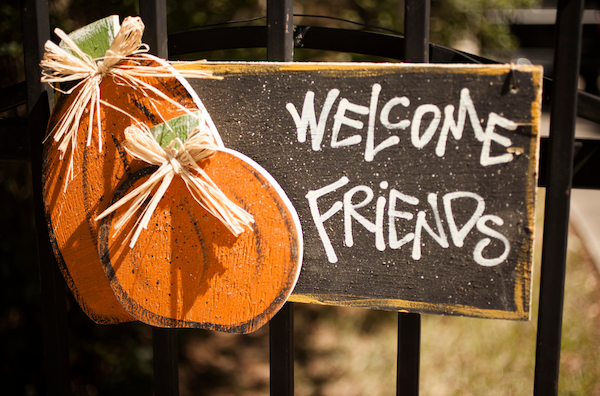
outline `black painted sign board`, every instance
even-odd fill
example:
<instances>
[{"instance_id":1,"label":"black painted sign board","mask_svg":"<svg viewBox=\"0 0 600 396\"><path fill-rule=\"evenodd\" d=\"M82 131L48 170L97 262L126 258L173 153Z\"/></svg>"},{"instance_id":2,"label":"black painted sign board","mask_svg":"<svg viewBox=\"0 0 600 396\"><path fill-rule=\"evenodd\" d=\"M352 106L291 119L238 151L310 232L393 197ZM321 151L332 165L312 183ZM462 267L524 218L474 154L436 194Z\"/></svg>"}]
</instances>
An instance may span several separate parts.
<instances>
[{"instance_id":1,"label":"black painted sign board","mask_svg":"<svg viewBox=\"0 0 600 396\"><path fill-rule=\"evenodd\" d=\"M271 173L289 197L300 217L304 239L304 260L299 280L290 301L390 310L524 320L529 319L535 200L541 103L542 67L506 65L447 65L291 63L206 63L178 67L210 69L223 80L190 80L217 127L225 146L249 156Z\"/></svg>"}]
</instances>

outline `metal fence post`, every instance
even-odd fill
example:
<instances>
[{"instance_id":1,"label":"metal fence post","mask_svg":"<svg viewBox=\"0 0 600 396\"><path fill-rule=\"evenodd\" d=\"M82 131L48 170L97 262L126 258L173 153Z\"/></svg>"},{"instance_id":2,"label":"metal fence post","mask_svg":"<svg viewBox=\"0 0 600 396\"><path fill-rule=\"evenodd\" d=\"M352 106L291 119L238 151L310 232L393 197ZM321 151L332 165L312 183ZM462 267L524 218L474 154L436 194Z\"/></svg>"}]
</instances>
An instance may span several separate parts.
<instances>
[{"instance_id":1,"label":"metal fence post","mask_svg":"<svg viewBox=\"0 0 600 396\"><path fill-rule=\"evenodd\" d=\"M404 31L405 40L404 59L406 62L421 63L429 63L429 42L430 20L430 0L405 0Z\"/></svg>"},{"instance_id":2,"label":"metal fence post","mask_svg":"<svg viewBox=\"0 0 600 396\"><path fill-rule=\"evenodd\" d=\"M421 315L414 313L398 313L398 353L397 376L397 395L404 395L417 396L419 392L420 350ZM405 0L404 45L404 58L405 62L429 63L429 44L430 0Z\"/></svg>"},{"instance_id":3,"label":"metal fence post","mask_svg":"<svg viewBox=\"0 0 600 396\"><path fill-rule=\"evenodd\" d=\"M293 342L293 303L288 302L282 308L271 320L269 324L270 354L270 394L280 396L290 396L294 394L294 365ZM293 0L267 0L267 60L293 62Z\"/></svg>"},{"instance_id":4,"label":"metal fence post","mask_svg":"<svg viewBox=\"0 0 600 396\"><path fill-rule=\"evenodd\" d=\"M152 327L153 346L154 387L156 396L175 396L179 395L178 367L178 354L177 329L167 329ZM164 59L168 59L167 32L167 12L165 0L140 0L139 4L140 8L140 14L146 27L144 33L143 42L147 43L150 47L150 53Z\"/></svg>"},{"instance_id":5,"label":"metal fence post","mask_svg":"<svg viewBox=\"0 0 600 396\"><path fill-rule=\"evenodd\" d=\"M577 88L581 48L582 20L584 0L559 0L557 7L557 13L554 64L554 86L552 98L548 170L548 179L546 195L538 324L534 391L535 395L557 395L560 358L562 323L567 246L570 199L573 173L574 139L577 104Z\"/></svg>"},{"instance_id":6,"label":"metal fence post","mask_svg":"<svg viewBox=\"0 0 600 396\"><path fill-rule=\"evenodd\" d=\"M49 88L40 82L41 72L39 64L44 52L44 44L50 37L48 6L47 0L25 0L21 5L23 32L23 41L27 87L28 123L30 142L31 166L35 217L42 300L41 304L43 323L44 365L47 394L60 396L71 395L71 382L69 352L68 348L65 282L55 259L47 232L45 215L43 206L41 173L43 142L50 113L51 96L48 92Z\"/></svg>"},{"instance_id":7,"label":"metal fence post","mask_svg":"<svg viewBox=\"0 0 600 396\"><path fill-rule=\"evenodd\" d=\"M149 45L151 53L161 58L167 59L168 55L168 50L167 43L168 39L167 34L167 9L165 0L140 0L139 4L140 10L140 15L142 18L146 27L143 38L143 42Z\"/></svg>"},{"instance_id":8,"label":"metal fence post","mask_svg":"<svg viewBox=\"0 0 600 396\"><path fill-rule=\"evenodd\" d=\"M178 349L176 329L167 329L154 327L152 332L153 344L154 387L156 396L179 396L178 366Z\"/></svg>"},{"instance_id":9,"label":"metal fence post","mask_svg":"<svg viewBox=\"0 0 600 396\"><path fill-rule=\"evenodd\" d=\"M267 5L267 59L273 61L282 61L289 62L293 61L293 52L294 48L293 35L293 0L268 0Z\"/></svg>"}]
</instances>

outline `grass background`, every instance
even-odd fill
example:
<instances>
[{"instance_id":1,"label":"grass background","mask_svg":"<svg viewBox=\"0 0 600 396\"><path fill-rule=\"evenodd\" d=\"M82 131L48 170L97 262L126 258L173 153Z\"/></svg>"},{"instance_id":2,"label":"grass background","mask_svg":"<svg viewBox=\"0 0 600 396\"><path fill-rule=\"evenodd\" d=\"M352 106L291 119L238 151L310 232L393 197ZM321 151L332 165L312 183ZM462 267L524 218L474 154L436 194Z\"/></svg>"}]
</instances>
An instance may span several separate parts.
<instances>
[{"instance_id":1,"label":"grass background","mask_svg":"<svg viewBox=\"0 0 600 396\"><path fill-rule=\"evenodd\" d=\"M544 191L539 190L531 321L525 322L430 315L422 316L421 394L439 396L462 395L529 395L533 394ZM396 378L397 314L353 308L329 307L295 304L295 388L297 396L379 396L395 394ZM255 333L245 336L204 332L204 336L183 331L180 357L181 395L268 395L269 374L268 355L268 329L264 328ZM600 395L600 279L575 230L570 230L559 388L559 395ZM213 375L222 378L222 382L205 381Z\"/></svg>"}]
</instances>

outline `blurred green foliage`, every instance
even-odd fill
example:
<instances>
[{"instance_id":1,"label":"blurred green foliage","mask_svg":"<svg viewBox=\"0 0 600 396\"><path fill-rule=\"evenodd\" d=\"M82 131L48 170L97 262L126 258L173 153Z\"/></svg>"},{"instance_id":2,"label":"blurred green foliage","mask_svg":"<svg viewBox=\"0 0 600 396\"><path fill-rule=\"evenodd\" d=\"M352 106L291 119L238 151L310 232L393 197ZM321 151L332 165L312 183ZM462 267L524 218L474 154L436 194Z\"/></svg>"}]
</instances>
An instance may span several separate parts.
<instances>
[{"instance_id":1,"label":"blurred green foliage","mask_svg":"<svg viewBox=\"0 0 600 396\"><path fill-rule=\"evenodd\" d=\"M494 23L491 11L505 11L517 8L531 8L539 5L540 1L536 0L432 0L430 40L434 43L446 46L454 47L463 40L471 40L484 56L504 56L510 50L515 49L518 45L516 38L511 34L508 25Z\"/></svg>"}]
</instances>

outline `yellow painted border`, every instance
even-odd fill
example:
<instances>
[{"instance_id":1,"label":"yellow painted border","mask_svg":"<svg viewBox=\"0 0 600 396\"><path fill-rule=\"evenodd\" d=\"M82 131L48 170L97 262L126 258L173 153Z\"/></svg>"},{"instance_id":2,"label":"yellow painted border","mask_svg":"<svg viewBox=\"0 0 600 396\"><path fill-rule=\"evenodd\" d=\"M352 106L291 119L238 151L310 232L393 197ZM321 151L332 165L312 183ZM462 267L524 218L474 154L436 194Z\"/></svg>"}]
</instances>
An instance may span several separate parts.
<instances>
[{"instance_id":1,"label":"yellow painted border","mask_svg":"<svg viewBox=\"0 0 600 396\"><path fill-rule=\"evenodd\" d=\"M292 294L288 300L289 302L308 303L323 305L376 309L402 312L425 313L444 314L485 318L519 320L525 320L529 319L529 312L523 314L522 310L512 311L506 311L495 309L488 310L460 304L451 304L419 302L407 300L350 296L331 294Z\"/></svg>"},{"instance_id":2,"label":"yellow painted border","mask_svg":"<svg viewBox=\"0 0 600 396\"><path fill-rule=\"evenodd\" d=\"M369 77L402 73L411 74L474 74L491 76L505 74L513 70L531 74L534 88L538 95L531 105L532 132L529 156L528 178L533 181L527 187L525 194L529 233L528 242L523 243L517 259L514 291L515 311L476 308L471 306L458 304L439 304L396 299L381 299L366 297L331 294L292 294L288 300L292 302L309 303L324 305L357 307L407 312L446 314L486 318L520 320L529 320L531 312L531 294L533 258L537 174L539 155L543 68L539 66L506 64L494 65L450 64L370 63L257 62L215 62L197 61L193 62L173 62L175 69L195 69L211 71L217 76L238 75L275 74L289 72L319 72L320 76L335 77Z\"/></svg>"},{"instance_id":3,"label":"yellow painted border","mask_svg":"<svg viewBox=\"0 0 600 396\"><path fill-rule=\"evenodd\" d=\"M301 72L316 71L325 76L340 76L340 72L347 76L376 76L390 74L397 74L401 72L412 74L426 73L433 74L464 74L497 75L504 74L512 70L535 73L542 70L541 66L507 64L491 65L457 64L421 64L399 63L361 63L357 62L351 63L307 62L218 62L195 61L191 62L172 62L173 66L177 69L186 70L203 70L212 71L215 75L222 76L229 74L271 74L285 72Z\"/></svg>"}]
</instances>

